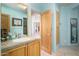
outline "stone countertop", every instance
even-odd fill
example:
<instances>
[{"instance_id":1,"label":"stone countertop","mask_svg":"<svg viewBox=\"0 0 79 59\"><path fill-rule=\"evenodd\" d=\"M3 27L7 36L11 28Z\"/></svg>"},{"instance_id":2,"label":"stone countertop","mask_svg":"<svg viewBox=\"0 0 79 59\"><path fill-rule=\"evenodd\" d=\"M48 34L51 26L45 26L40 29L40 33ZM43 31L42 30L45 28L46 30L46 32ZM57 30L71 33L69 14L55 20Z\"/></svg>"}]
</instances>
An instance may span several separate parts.
<instances>
[{"instance_id":1,"label":"stone countertop","mask_svg":"<svg viewBox=\"0 0 79 59\"><path fill-rule=\"evenodd\" d=\"M28 37L24 37L16 39L6 41L1 43L1 52L4 52L11 49L16 47L22 45L29 43L35 40L39 40L40 38Z\"/></svg>"}]
</instances>

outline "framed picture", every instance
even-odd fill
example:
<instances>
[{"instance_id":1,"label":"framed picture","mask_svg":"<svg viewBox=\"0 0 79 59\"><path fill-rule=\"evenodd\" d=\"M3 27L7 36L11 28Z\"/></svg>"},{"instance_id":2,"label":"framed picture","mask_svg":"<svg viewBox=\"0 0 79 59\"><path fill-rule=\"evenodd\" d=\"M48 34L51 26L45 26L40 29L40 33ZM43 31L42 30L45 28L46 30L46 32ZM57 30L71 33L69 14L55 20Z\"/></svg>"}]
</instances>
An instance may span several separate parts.
<instances>
[{"instance_id":1,"label":"framed picture","mask_svg":"<svg viewBox=\"0 0 79 59\"><path fill-rule=\"evenodd\" d=\"M77 24L77 18L71 18L71 43L77 43L78 42L78 38L76 37L78 37Z\"/></svg>"},{"instance_id":2,"label":"framed picture","mask_svg":"<svg viewBox=\"0 0 79 59\"><path fill-rule=\"evenodd\" d=\"M12 18L12 26L22 26L22 19L16 18Z\"/></svg>"}]
</instances>

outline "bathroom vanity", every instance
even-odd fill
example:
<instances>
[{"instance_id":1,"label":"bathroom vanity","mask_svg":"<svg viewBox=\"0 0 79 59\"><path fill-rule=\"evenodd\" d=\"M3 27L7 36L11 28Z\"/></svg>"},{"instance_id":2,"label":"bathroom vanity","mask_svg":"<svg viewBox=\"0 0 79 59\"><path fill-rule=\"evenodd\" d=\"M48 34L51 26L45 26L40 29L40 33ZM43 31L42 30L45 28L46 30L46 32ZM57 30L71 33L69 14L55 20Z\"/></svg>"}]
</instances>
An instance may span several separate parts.
<instances>
[{"instance_id":1,"label":"bathroom vanity","mask_svg":"<svg viewBox=\"0 0 79 59\"><path fill-rule=\"evenodd\" d=\"M2 45L2 50L1 53L2 51L1 55L4 56L40 56L40 39L36 38L19 38L21 39L16 39L3 42Z\"/></svg>"}]
</instances>

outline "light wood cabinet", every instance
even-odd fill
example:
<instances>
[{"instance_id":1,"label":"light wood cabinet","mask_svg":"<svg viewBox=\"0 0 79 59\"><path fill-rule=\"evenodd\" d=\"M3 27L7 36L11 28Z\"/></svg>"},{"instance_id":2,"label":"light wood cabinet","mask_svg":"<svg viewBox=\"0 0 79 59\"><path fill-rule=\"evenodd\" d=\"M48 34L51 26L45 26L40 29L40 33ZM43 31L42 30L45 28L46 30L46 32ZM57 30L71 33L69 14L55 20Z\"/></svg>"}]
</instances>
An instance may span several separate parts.
<instances>
[{"instance_id":1,"label":"light wood cabinet","mask_svg":"<svg viewBox=\"0 0 79 59\"><path fill-rule=\"evenodd\" d=\"M14 48L3 53L2 52L2 56L40 56L40 41L38 40L34 40L36 41L29 42L28 44Z\"/></svg>"},{"instance_id":2,"label":"light wood cabinet","mask_svg":"<svg viewBox=\"0 0 79 59\"><path fill-rule=\"evenodd\" d=\"M11 31L10 30L10 19L9 15L3 14L1 14L1 29L7 29L7 32Z\"/></svg>"},{"instance_id":3,"label":"light wood cabinet","mask_svg":"<svg viewBox=\"0 0 79 59\"><path fill-rule=\"evenodd\" d=\"M1 14L1 38L5 38L5 40L0 39L3 41L8 40L6 38L8 34L8 33L10 30L10 16L5 14Z\"/></svg>"},{"instance_id":4,"label":"light wood cabinet","mask_svg":"<svg viewBox=\"0 0 79 59\"><path fill-rule=\"evenodd\" d=\"M24 56L25 54L25 48L27 47L23 46L22 46L15 48L8 51L3 54L3 56Z\"/></svg>"},{"instance_id":5,"label":"light wood cabinet","mask_svg":"<svg viewBox=\"0 0 79 59\"><path fill-rule=\"evenodd\" d=\"M28 44L28 56L40 56L40 42L38 41L34 41Z\"/></svg>"}]
</instances>

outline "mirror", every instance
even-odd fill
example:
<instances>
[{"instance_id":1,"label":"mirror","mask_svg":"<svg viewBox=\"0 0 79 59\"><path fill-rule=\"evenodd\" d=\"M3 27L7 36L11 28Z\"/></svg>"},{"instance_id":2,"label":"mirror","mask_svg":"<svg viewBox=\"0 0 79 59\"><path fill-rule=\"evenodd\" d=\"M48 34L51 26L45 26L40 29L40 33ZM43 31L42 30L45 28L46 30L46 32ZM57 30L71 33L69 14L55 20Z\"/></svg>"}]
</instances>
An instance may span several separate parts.
<instances>
[{"instance_id":1,"label":"mirror","mask_svg":"<svg viewBox=\"0 0 79 59\"><path fill-rule=\"evenodd\" d=\"M77 33L78 35L77 28L77 18L71 18L71 43L77 43L78 42Z\"/></svg>"}]
</instances>

